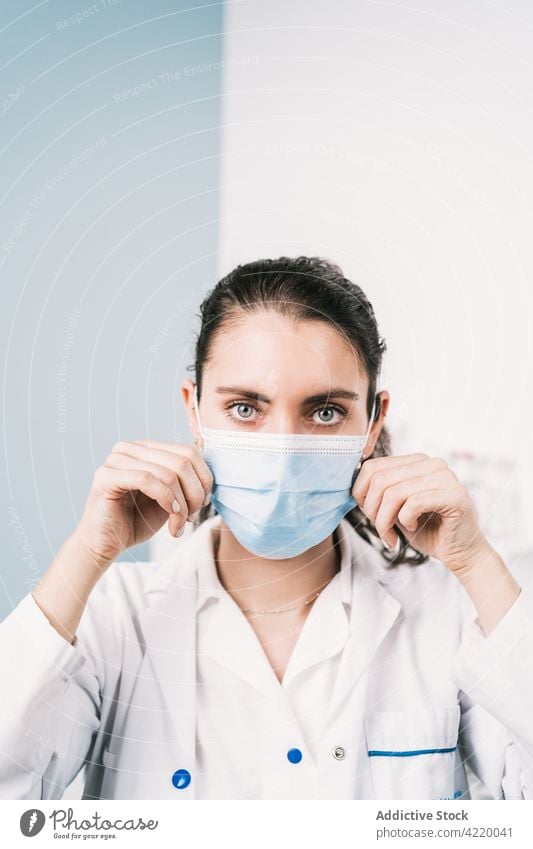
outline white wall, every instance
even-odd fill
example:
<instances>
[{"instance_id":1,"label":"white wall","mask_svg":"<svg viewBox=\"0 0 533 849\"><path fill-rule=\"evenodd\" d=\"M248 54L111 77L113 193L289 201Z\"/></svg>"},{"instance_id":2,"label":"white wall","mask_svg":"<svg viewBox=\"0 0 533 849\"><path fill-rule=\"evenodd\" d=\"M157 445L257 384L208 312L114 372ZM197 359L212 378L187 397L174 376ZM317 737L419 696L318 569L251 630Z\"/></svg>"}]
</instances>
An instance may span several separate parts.
<instances>
[{"instance_id":1,"label":"white wall","mask_svg":"<svg viewBox=\"0 0 533 849\"><path fill-rule=\"evenodd\" d=\"M384 383L391 395L390 424L397 454L420 450L449 458L470 482L471 471L451 451L465 451L481 459L472 481L495 539L510 522L514 522L512 543L533 542L533 528L526 518L533 508L531 439L533 412L531 399L533 294L531 288L532 169L529 155L533 124L531 113L533 7L526 2L506 2L504 9L482 2L426 2L407 8L395 3L250 1L226 4L221 207L219 277L239 263L263 256L320 254L340 263L346 275L360 284L372 300L388 347ZM483 497L481 476L491 473L493 480ZM486 457L504 458L502 468L487 466Z\"/></svg>"}]
</instances>

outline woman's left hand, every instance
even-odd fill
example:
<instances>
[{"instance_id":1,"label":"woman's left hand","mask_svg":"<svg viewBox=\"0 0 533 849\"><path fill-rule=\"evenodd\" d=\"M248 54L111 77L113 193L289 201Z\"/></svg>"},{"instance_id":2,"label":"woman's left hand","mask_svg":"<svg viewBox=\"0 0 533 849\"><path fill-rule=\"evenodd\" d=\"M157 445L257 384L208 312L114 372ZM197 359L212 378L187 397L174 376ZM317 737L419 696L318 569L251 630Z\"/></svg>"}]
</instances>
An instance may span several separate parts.
<instances>
[{"instance_id":1,"label":"woman's left hand","mask_svg":"<svg viewBox=\"0 0 533 849\"><path fill-rule=\"evenodd\" d=\"M466 489L444 460L420 453L397 456L378 457L364 461L352 489L352 494L363 512L373 524L385 544L393 548L399 539L393 528L395 523L407 539L417 550L440 560L453 571L463 570L490 546L480 529L474 505Z\"/></svg>"}]
</instances>

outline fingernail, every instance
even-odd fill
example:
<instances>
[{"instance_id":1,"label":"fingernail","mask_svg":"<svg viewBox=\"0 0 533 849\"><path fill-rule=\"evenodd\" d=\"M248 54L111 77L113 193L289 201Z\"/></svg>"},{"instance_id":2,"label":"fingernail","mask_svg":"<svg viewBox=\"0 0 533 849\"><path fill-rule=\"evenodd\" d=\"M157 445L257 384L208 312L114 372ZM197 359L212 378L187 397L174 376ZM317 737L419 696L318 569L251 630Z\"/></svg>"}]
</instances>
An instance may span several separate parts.
<instances>
[{"instance_id":1,"label":"fingernail","mask_svg":"<svg viewBox=\"0 0 533 849\"><path fill-rule=\"evenodd\" d=\"M178 513L181 512L181 509L178 501L177 500L173 500L172 505L172 509L174 513Z\"/></svg>"},{"instance_id":2,"label":"fingernail","mask_svg":"<svg viewBox=\"0 0 533 849\"><path fill-rule=\"evenodd\" d=\"M204 499L202 506L207 506L210 502L211 496L211 492L207 493Z\"/></svg>"},{"instance_id":3,"label":"fingernail","mask_svg":"<svg viewBox=\"0 0 533 849\"><path fill-rule=\"evenodd\" d=\"M199 510L189 516L188 519L190 521L197 521L199 517L200 512Z\"/></svg>"},{"instance_id":4,"label":"fingernail","mask_svg":"<svg viewBox=\"0 0 533 849\"><path fill-rule=\"evenodd\" d=\"M183 527L177 531L175 536L178 538L182 536L184 532L185 528L185 526L181 526Z\"/></svg>"}]
</instances>

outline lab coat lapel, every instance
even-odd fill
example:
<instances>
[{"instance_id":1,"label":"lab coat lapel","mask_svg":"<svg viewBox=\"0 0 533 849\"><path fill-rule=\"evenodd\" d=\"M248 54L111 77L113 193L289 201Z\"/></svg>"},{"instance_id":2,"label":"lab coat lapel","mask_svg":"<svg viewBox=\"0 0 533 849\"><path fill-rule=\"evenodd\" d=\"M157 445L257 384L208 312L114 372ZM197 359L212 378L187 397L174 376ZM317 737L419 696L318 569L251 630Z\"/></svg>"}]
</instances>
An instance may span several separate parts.
<instances>
[{"instance_id":1,"label":"lab coat lapel","mask_svg":"<svg viewBox=\"0 0 533 849\"><path fill-rule=\"evenodd\" d=\"M225 595L218 602L201 634L198 646L199 654L210 658L233 675L245 681L269 698L277 698L279 694L279 682L251 625L231 597Z\"/></svg>"},{"instance_id":2,"label":"lab coat lapel","mask_svg":"<svg viewBox=\"0 0 533 849\"><path fill-rule=\"evenodd\" d=\"M193 568L183 569L181 564L175 568L180 580L162 587L139 617L139 623L146 650L145 658L148 668L141 671L162 694L175 731L175 740L168 740L169 747L178 747L183 754L179 766L188 769L194 777L187 791L187 798L194 798L196 707L196 622L195 611L196 589L196 574Z\"/></svg>"},{"instance_id":3,"label":"lab coat lapel","mask_svg":"<svg viewBox=\"0 0 533 849\"><path fill-rule=\"evenodd\" d=\"M364 542L355 539L356 533L352 528L347 537L350 541L352 561L352 595L350 619L350 632L338 671L336 681L330 702L330 712L334 712L340 703L354 688L363 674L368 668L376 652L395 623L402 609L401 603L386 588L386 582L379 554Z\"/></svg>"}]
</instances>

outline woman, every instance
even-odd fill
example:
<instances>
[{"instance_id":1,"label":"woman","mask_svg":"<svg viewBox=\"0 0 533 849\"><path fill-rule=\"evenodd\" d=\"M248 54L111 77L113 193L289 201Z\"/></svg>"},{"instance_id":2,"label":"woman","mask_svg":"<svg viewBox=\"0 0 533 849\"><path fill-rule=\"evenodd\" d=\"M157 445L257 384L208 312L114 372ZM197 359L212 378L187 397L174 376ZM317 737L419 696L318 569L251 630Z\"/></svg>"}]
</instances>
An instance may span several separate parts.
<instances>
[{"instance_id":1,"label":"woman","mask_svg":"<svg viewBox=\"0 0 533 849\"><path fill-rule=\"evenodd\" d=\"M533 731L529 713L533 687L523 665L533 654L531 592L514 576L481 531L468 493L443 460L418 453L392 457L385 424L390 395L377 387L384 347L370 302L336 265L319 258L280 258L241 265L218 284L203 303L195 366L196 384L186 378L181 388L195 445L145 440L117 443L96 474L81 521L38 584L0 625L1 665L6 696L1 739L0 793L11 798L57 798L85 764L85 798L396 798L470 798L464 766L466 760L495 798L533 798ZM194 524L171 557L152 563L117 562L120 552L151 537L167 520L171 535L181 536L188 521Z\"/></svg>"}]
</instances>

